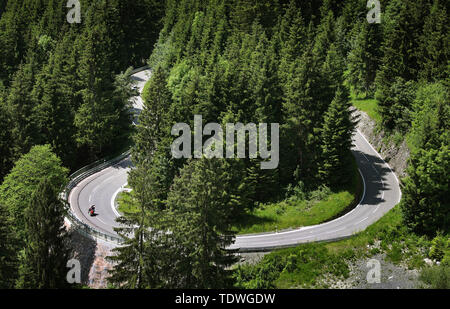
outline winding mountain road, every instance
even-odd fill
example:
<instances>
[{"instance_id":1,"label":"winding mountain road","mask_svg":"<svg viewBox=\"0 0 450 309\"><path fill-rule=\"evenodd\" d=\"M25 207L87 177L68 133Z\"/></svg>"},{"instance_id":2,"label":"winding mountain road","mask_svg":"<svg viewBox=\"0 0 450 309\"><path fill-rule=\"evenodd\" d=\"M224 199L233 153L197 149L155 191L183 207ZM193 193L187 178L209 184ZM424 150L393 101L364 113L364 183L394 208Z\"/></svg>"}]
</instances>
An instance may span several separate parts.
<instances>
[{"instance_id":1,"label":"winding mountain road","mask_svg":"<svg viewBox=\"0 0 450 309\"><path fill-rule=\"evenodd\" d=\"M230 248L239 250L243 252L260 251L292 246L302 243L318 241L331 241L345 238L365 229L378 220L398 203L401 197L401 192L398 179L389 166L358 130L353 136L354 146L352 150L365 186L361 201L353 210L341 217L326 223L275 233L269 233L237 236L235 242ZM69 202L73 213L79 220L104 233L111 235L116 235L113 228L119 226L115 220L119 215L114 207L114 201L117 193L121 191L127 183L127 174L132 165L129 157L114 165L86 178L70 191ZM132 76L141 92L150 75L150 70L144 70ZM141 97L134 97L134 110L138 115L143 107ZM88 214L88 209L91 204L96 204L97 216L91 218Z\"/></svg>"}]
</instances>

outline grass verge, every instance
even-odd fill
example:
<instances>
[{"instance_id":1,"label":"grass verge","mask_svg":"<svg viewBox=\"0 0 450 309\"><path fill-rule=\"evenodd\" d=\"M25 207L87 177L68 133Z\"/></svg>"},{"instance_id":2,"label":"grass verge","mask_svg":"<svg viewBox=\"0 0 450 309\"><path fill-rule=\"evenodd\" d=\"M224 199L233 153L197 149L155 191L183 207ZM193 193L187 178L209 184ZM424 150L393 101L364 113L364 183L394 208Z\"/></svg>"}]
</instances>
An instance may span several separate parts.
<instances>
[{"instance_id":1,"label":"grass verge","mask_svg":"<svg viewBox=\"0 0 450 309\"><path fill-rule=\"evenodd\" d=\"M137 203L134 196L133 191L130 192L124 191L117 195L118 211L123 214L130 214L137 213L138 211L137 207Z\"/></svg>"},{"instance_id":2,"label":"grass verge","mask_svg":"<svg viewBox=\"0 0 450 309\"><path fill-rule=\"evenodd\" d=\"M352 105L356 107L359 110L366 112L370 118L374 120L377 124L381 124L382 120L382 118L379 112L378 111L378 104L376 99L372 99L364 98L357 96L353 93L351 93L351 99Z\"/></svg>"}]
</instances>

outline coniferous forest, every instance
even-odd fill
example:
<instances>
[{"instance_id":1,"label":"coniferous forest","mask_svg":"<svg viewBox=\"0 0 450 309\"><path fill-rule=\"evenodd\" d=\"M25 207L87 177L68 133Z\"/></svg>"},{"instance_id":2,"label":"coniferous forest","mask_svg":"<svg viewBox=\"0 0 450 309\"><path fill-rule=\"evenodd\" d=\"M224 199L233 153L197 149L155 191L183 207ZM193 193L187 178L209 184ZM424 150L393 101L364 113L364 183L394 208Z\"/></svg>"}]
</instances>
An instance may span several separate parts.
<instances>
[{"instance_id":1,"label":"coniferous forest","mask_svg":"<svg viewBox=\"0 0 450 309\"><path fill-rule=\"evenodd\" d=\"M391 263L406 261L421 272L421 280L432 287L450 288L450 208L449 197L450 145L450 68L449 1L440 0L381 0L381 23L369 23L367 0L80 0L81 23L69 23L66 18L69 9L65 0L0 0L0 288L79 288L86 284L71 285L66 281L67 263L72 257L71 232L64 227L64 218L69 208L60 197L72 173L100 159L111 158L131 148L132 168L128 176L128 211L116 220L122 225L115 230L124 242L113 250L108 260L113 266L107 279L109 288L270 288L329 287L319 276L350 276L345 260L359 259L362 248L378 240ZM318 204L330 210L342 192L349 192L348 204L308 225L313 225L332 220L355 207L361 196L362 185L352 152L352 137L360 120L353 111L355 105L364 112L371 102L378 129L388 138L407 145L409 155L405 177L401 179L401 202L377 223L344 243L304 245L272 252L255 264L241 264L236 250L227 249L251 221L256 225L268 219L257 215L275 209L275 216L291 211L308 217ZM183 122L194 128L194 115L202 115L203 123L279 123L279 163L276 169L260 169L263 158L221 159L176 159L172 157L173 125ZM144 105L137 125L133 125L131 98L138 95L131 78L132 69L148 66L152 73L141 94ZM424 257L436 261L432 267L423 264Z\"/></svg>"}]
</instances>

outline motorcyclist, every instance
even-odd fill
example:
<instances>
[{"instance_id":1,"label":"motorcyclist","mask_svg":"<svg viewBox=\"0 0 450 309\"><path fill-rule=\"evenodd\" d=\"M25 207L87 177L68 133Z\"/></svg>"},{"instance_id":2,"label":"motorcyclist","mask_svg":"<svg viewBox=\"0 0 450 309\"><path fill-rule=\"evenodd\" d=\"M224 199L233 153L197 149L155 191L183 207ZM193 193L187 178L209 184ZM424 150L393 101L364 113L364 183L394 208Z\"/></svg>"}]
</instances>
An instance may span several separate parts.
<instances>
[{"instance_id":1,"label":"motorcyclist","mask_svg":"<svg viewBox=\"0 0 450 309\"><path fill-rule=\"evenodd\" d=\"M88 211L91 215L95 213L95 205L92 205L89 209Z\"/></svg>"}]
</instances>

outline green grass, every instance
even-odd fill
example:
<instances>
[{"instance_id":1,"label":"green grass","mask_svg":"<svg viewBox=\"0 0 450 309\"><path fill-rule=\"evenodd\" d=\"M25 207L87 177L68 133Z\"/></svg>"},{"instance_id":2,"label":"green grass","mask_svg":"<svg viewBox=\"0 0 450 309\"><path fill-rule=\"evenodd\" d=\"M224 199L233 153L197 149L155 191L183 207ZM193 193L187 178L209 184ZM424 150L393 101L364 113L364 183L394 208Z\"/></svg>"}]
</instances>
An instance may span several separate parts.
<instances>
[{"instance_id":1,"label":"green grass","mask_svg":"<svg viewBox=\"0 0 450 309\"><path fill-rule=\"evenodd\" d=\"M354 106L358 109L367 113L370 118L374 120L377 124L381 124L382 120L382 118L379 112L378 111L378 104L376 99L372 99L364 98L357 96L353 93L351 93L351 101L353 105Z\"/></svg>"},{"instance_id":2,"label":"green grass","mask_svg":"<svg viewBox=\"0 0 450 309\"><path fill-rule=\"evenodd\" d=\"M450 289L450 265L438 265L440 266L435 266L423 269L420 275L420 280L429 285L432 289Z\"/></svg>"},{"instance_id":3,"label":"green grass","mask_svg":"<svg viewBox=\"0 0 450 309\"><path fill-rule=\"evenodd\" d=\"M123 214L131 214L136 213L138 212L137 203L134 196L133 191L129 192L124 191L124 192L119 193L117 197L118 207L119 212Z\"/></svg>"},{"instance_id":4,"label":"green grass","mask_svg":"<svg viewBox=\"0 0 450 309\"><path fill-rule=\"evenodd\" d=\"M233 230L240 234L247 234L276 231L291 228L296 228L319 224L334 219L349 210L359 202L359 196L362 190L362 186L360 176L355 162L352 168L353 179L344 187L334 192L325 188L320 189L312 193L309 199L287 199L277 203L265 204L261 205L252 212L242 216L234 226Z\"/></svg>"}]
</instances>

